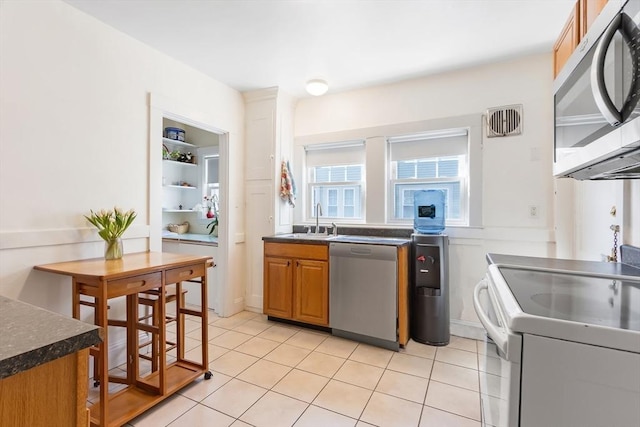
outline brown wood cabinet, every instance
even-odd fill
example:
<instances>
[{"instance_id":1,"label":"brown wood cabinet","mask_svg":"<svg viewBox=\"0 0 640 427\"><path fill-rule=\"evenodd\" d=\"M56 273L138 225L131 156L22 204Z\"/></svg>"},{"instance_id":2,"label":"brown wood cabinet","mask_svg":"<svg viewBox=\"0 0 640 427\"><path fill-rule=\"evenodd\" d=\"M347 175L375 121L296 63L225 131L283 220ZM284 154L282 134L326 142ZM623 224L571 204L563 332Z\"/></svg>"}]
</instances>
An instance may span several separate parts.
<instances>
[{"instance_id":1,"label":"brown wood cabinet","mask_svg":"<svg viewBox=\"0 0 640 427\"><path fill-rule=\"evenodd\" d=\"M7 426L50 426L87 427L89 423L89 415L86 405L88 381L88 366L89 349L85 348L76 353L70 354L1 380L0 385L0 425Z\"/></svg>"},{"instance_id":2,"label":"brown wood cabinet","mask_svg":"<svg viewBox=\"0 0 640 427\"><path fill-rule=\"evenodd\" d=\"M554 70L554 78L558 75L562 68L579 44L591 25L602 10L606 4L608 0L577 0L575 5L564 26L553 48Z\"/></svg>"},{"instance_id":3,"label":"brown wood cabinet","mask_svg":"<svg viewBox=\"0 0 640 427\"><path fill-rule=\"evenodd\" d=\"M324 245L296 244L265 242L264 247L264 295L263 310L266 315L322 326L329 326L329 280L328 247Z\"/></svg>"}]
</instances>

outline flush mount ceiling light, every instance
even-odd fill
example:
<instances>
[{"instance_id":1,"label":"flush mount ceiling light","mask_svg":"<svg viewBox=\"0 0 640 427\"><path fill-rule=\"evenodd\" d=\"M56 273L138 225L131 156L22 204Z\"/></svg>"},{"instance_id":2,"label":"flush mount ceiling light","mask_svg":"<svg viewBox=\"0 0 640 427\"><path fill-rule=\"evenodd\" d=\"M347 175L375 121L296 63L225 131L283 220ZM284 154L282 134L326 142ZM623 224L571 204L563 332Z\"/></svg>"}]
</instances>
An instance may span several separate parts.
<instances>
[{"instance_id":1,"label":"flush mount ceiling light","mask_svg":"<svg viewBox=\"0 0 640 427\"><path fill-rule=\"evenodd\" d=\"M308 93L314 96L320 96L324 94L328 91L328 84L325 80L321 79L311 79L306 84L306 89Z\"/></svg>"}]
</instances>

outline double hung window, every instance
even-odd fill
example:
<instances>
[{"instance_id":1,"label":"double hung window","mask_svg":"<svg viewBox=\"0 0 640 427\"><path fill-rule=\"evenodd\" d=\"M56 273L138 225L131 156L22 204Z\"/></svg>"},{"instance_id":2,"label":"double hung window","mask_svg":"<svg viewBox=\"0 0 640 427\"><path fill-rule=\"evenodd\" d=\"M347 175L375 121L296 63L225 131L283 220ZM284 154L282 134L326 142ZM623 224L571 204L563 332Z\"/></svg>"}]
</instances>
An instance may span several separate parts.
<instances>
[{"instance_id":1,"label":"double hung window","mask_svg":"<svg viewBox=\"0 0 640 427\"><path fill-rule=\"evenodd\" d=\"M352 141L342 143L309 145L305 147L308 194L309 194L307 210L309 219L316 217L318 202L322 208L322 217L333 219L358 221L364 219L364 211L365 149L363 141Z\"/></svg>"},{"instance_id":2,"label":"double hung window","mask_svg":"<svg viewBox=\"0 0 640 427\"><path fill-rule=\"evenodd\" d=\"M437 189L444 190L446 197L446 224L451 225L468 225L468 149L469 141L467 129L452 129L450 130L434 131L417 135L389 138L389 170L390 182L389 195L392 200L390 218L396 222L409 222L413 220L414 214L413 194L420 190Z\"/></svg>"}]
</instances>

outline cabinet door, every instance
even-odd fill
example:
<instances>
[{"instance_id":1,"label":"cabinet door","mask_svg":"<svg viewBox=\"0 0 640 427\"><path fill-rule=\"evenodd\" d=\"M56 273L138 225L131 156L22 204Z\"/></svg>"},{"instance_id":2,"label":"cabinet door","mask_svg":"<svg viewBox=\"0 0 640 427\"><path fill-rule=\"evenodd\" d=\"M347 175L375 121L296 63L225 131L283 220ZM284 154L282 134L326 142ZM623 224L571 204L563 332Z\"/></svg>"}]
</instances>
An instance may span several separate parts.
<instances>
[{"instance_id":1,"label":"cabinet door","mask_svg":"<svg viewBox=\"0 0 640 427\"><path fill-rule=\"evenodd\" d=\"M293 265L290 259L270 257L264 257L264 289L263 310L264 314L282 318L292 318L292 279Z\"/></svg>"},{"instance_id":2,"label":"cabinet door","mask_svg":"<svg viewBox=\"0 0 640 427\"><path fill-rule=\"evenodd\" d=\"M600 13L606 4L608 0L580 0L580 37L583 37L587 32L593 22Z\"/></svg>"},{"instance_id":3,"label":"cabinet door","mask_svg":"<svg viewBox=\"0 0 640 427\"><path fill-rule=\"evenodd\" d=\"M580 34L579 21L580 2L578 1L575 6L559 37L554 46L553 52L554 56L554 77L556 77L579 43Z\"/></svg>"},{"instance_id":4,"label":"cabinet door","mask_svg":"<svg viewBox=\"0 0 640 427\"><path fill-rule=\"evenodd\" d=\"M328 262L324 261L304 260L296 260L295 270L293 304L293 318L299 321L324 326L328 326L329 322L329 309L328 305L329 297L328 268Z\"/></svg>"}]
</instances>

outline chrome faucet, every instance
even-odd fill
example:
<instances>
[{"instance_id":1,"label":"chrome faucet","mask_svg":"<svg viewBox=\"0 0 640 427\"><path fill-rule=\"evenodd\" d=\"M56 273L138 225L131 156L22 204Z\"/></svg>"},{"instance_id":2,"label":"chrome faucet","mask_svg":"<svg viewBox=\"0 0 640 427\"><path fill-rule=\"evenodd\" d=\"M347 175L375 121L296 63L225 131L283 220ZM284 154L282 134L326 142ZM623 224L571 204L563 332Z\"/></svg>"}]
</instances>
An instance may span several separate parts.
<instances>
[{"instance_id":1,"label":"chrome faucet","mask_svg":"<svg viewBox=\"0 0 640 427\"><path fill-rule=\"evenodd\" d=\"M321 204L319 201L316 205L316 225L315 234L318 235L319 233L319 218L322 214L322 209Z\"/></svg>"},{"instance_id":2,"label":"chrome faucet","mask_svg":"<svg viewBox=\"0 0 640 427\"><path fill-rule=\"evenodd\" d=\"M338 234L337 228L337 224L334 222L332 222L332 231L334 236L337 236Z\"/></svg>"}]
</instances>

